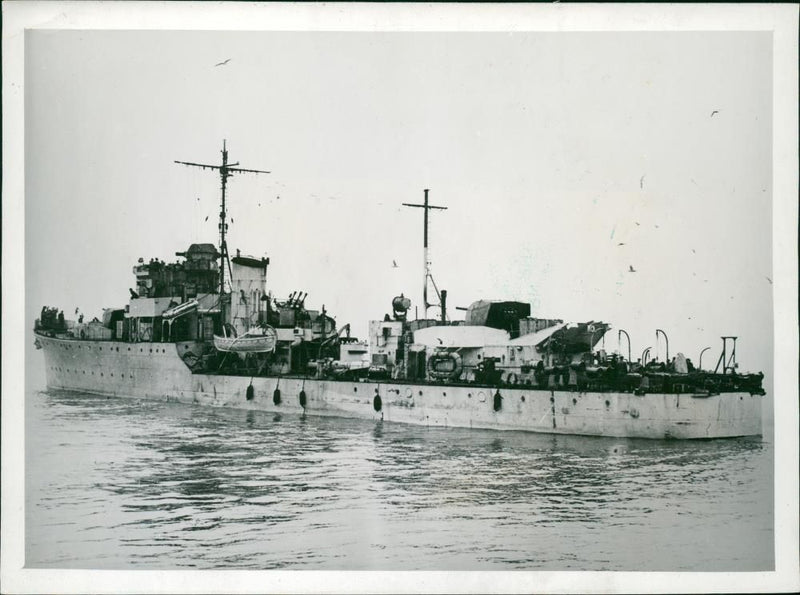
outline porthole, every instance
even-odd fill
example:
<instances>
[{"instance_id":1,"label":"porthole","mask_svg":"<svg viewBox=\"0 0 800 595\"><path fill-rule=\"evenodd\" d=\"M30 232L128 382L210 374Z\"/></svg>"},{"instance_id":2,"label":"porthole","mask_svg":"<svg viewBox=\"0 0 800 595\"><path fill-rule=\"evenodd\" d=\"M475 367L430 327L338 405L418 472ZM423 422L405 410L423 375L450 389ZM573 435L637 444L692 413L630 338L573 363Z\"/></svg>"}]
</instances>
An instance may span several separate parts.
<instances>
[{"instance_id":1,"label":"porthole","mask_svg":"<svg viewBox=\"0 0 800 595\"><path fill-rule=\"evenodd\" d=\"M105 375L101 372L100 375L102 377Z\"/></svg>"},{"instance_id":2,"label":"porthole","mask_svg":"<svg viewBox=\"0 0 800 595\"><path fill-rule=\"evenodd\" d=\"M420 395L418 396L422 396L423 394L424 393L420 390L418 394Z\"/></svg>"},{"instance_id":3,"label":"porthole","mask_svg":"<svg viewBox=\"0 0 800 595\"><path fill-rule=\"evenodd\" d=\"M131 348L129 347L126 349L129 351L131 351Z\"/></svg>"},{"instance_id":4,"label":"porthole","mask_svg":"<svg viewBox=\"0 0 800 595\"><path fill-rule=\"evenodd\" d=\"M447 396L446 392L444 392L442 393L443 397L446 397Z\"/></svg>"},{"instance_id":5,"label":"porthole","mask_svg":"<svg viewBox=\"0 0 800 595\"><path fill-rule=\"evenodd\" d=\"M468 398L472 398L472 394L470 393L468 393L467 396Z\"/></svg>"},{"instance_id":6,"label":"porthole","mask_svg":"<svg viewBox=\"0 0 800 595\"><path fill-rule=\"evenodd\" d=\"M606 400L605 402L605 406L608 407L610 406L610 401Z\"/></svg>"},{"instance_id":7,"label":"porthole","mask_svg":"<svg viewBox=\"0 0 800 595\"><path fill-rule=\"evenodd\" d=\"M573 398L572 401L574 406L575 405L577 404L577 399Z\"/></svg>"},{"instance_id":8,"label":"porthole","mask_svg":"<svg viewBox=\"0 0 800 595\"><path fill-rule=\"evenodd\" d=\"M525 397L523 394L521 397L521 402L525 402Z\"/></svg>"},{"instance_id":9,"label":"porthole","mask_svg":"<svg viewBox=\"0 0 800 595\"><path fill-rule=\"evenodd\" d=\"M353 388L354 392L357 392L357 387L354 386Z\"/></svg>"}]
</instances>

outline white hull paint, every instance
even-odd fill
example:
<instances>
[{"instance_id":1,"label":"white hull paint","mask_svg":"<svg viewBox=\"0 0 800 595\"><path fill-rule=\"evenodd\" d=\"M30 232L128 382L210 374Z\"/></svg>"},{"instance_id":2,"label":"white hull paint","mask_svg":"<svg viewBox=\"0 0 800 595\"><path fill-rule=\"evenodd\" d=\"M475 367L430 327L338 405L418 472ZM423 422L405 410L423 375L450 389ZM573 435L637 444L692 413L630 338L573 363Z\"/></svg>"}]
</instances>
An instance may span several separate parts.
<instances>
[{"instance_id":1,"label":"white hull paint","mask_svg":"<svg viewBox=\"0 0 800 595\"><path fill-rule=\"evenodd\" d=\"M497 388L392 382L323 380L295 377L256 377L252 379L252 399L246 399L251 377L192 374L178 355L194 344L150 343L128 343L49 338L39 336L45 354L47 387L109 396L148 399L291 414L347 417L434 426L514 430L548 433L659 439L669 438L680 439L731 437L761 435L761 397L744 392L726 393L710 396L653 393L640 396L631 393ZM503 399L499 411L494 411L494 395L498 390ZM276 404L273 397L276 388L280 390L280 402ZM380 412L375 409L375 395L381 398ZM306 394L305 409L300 403L301 390Z\"/></svg>"}]
</instances>

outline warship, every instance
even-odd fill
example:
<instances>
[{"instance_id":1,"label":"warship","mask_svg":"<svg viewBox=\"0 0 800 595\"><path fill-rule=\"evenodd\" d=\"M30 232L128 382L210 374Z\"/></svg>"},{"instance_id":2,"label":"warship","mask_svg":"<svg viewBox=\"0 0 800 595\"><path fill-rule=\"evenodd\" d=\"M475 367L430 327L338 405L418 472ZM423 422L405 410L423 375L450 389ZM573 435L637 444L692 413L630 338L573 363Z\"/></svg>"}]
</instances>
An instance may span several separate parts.
<instances>
[{"instance_id":1,"label":"warship","mask_svg":"<svg viewBox=\"0 0 800 595\"><path fill-rule=\"evenodd\" d=\"M191 244L176 262L140 258L133 268L135 286L125 307L104 309L102 318L67 320L58 308L44 307L34 325L35 345L44 352L47 388L101 395L266 411L294 415L336 416L423 425L651 439L700 439L761 435L762 375L738 373L735 336L722 336L722 349L714 370L702 370L702 352L697 367L680 352L670 359L668 336L658 328L667 346L665 359L651 358L648 347L635 362L630 354L630 337L620 328L617 339L627 338L627 357L602 348L611 325L600 321L573 322L532 317L529 303L481 299L465 308L464 320L450 320L447 309L447 291L438 289L432 276L428 254L428 216L430 210L447 208L429 204L427 189L422 204L403 204L424 210L423 318L410 319L411 301L402 293L391 300L392 314L369 322L369 337L363 341L351 336L349 323L339 327L327 309L306 306L308 294L297 290L280 299L267 285L268 258L228 253L226 197L228 179L237 173L269 174L230 163L224 140L220 165L179 161L175 163L219 172L221 183L218 244ZM428 290L432 285L438 303L428 303ZM427 318L429 307L438 309L436 318Z\"/></svg>"}]
</instances>

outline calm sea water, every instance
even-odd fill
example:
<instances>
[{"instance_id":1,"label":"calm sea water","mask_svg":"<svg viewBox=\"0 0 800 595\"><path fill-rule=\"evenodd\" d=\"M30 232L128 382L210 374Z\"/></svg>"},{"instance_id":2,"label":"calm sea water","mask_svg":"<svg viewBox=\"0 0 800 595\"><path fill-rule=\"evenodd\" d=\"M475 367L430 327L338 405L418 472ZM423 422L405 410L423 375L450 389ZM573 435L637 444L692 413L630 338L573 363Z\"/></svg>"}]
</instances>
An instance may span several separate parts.
<instances>
[{"instance_id":1,"label":"calm sea water","mask_svg":"<svg viewBox=\"0 0 800 595\"><path fill-rule=\"evenodd\" d=\"M696 442L628 440L421 427L215 409L55 392L30 392L26 406L26 563L28 567L149 569L180 568L450 570L765 570L773 568L773 446L768 439L731 439Z\"/></svg>"}]
</instances>

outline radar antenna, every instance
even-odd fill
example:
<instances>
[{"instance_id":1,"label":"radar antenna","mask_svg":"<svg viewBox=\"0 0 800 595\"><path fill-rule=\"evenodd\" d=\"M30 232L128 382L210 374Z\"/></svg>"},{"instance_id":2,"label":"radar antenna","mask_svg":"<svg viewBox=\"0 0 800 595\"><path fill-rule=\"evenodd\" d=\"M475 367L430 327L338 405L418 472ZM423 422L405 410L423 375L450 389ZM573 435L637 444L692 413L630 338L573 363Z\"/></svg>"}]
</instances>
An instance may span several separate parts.
<instances>
[{"instance_id":1,"label":"radar antenna","mask_svg":"<svg viewBox=\"0 0 800 595\"><path fill-rule=\"evenodd\" d=\"M424 204L418 204L402 203L404 206L422 208L424 209L424 271L423 294L423 306L426 320L428 308L432 306L441 304L442 298L430 271L430 263L428 251L428 212L432 209L446 210L446 207L430 205L428 201L428 195L429 189L424 189ZM435 291L440 300L440 304L429 304L427 297L428 281L430 280L433 285Z\"/></svg>"},{"instance_id":2,"label":"radar antenna","mask_svg":"<svg viewBox=\"0 0 800 595\"><path fill-rule=\"evenodd\" d=\"M175 163L206 169L215 170L219 171L221 178L221 206L219 218L220 258L221 258L220 275L220 300L225 292L225 263L229 263L229 259L226 241L227 222L226 221L226 191L227 179L235 173L244 173L267 174L271 172L267 171L251 169L246 169L238 167L239 163L228 163L228 152L226 146L226 140L223 140L222 159L222 165L213 165L175 160Z\"/></svg>"}]
</instances>

